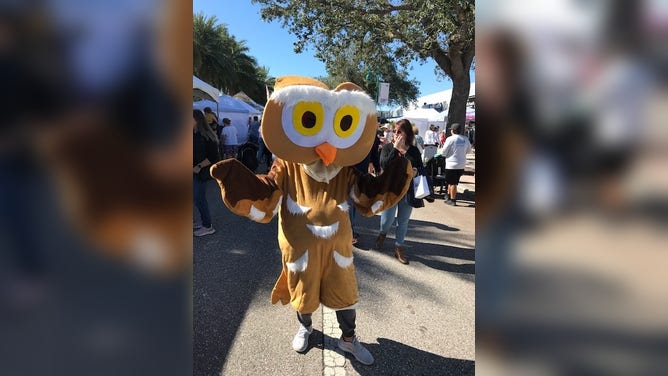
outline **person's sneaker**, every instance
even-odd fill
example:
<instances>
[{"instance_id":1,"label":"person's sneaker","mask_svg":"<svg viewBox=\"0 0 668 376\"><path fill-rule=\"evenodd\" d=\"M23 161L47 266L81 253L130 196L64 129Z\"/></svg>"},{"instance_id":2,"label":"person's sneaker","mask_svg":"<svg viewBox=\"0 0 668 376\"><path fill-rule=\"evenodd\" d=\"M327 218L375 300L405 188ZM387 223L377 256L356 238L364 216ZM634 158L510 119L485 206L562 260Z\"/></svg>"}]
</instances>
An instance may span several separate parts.
<instances>
[{"instance_id":1,"label":"person's sneaker","mask_svg":"<svg viewBox=\"0 0 668 376\"><path fill-rule=\"evenodd\" d=\"M308 347L309 341L309 337L313 330L313 327L311 326L307 328L302 324L300 324L300 327L293 340L292 346L295 351L300 352L305 351Z\"/></svg>"},{"instance_id":2,"label":"person's sneaker","mask_svg":"<svg viewBox=\"0 0 668 376\"><path fill-rule=\"evenodd\" d=\"M198 237L207 235L215 233L216 230L211 226L209 227L202 227L194 231L194 236L196 236Z\"/></svg>"},{"instance_id":3,"label":"person's sneaker","mask_svg":"<svg viewBox=\"0 0 668 376\"><path fill-rule=\"evenodd\" d=\"M448 197L445 201L445 203L452 206L456 206L456 200L453 200L449 198Z\"/></svg>"},{"instance_id":4,"label":"person's sneaker","mask_svg":"<svg viewBox=\"0 0 668 376\"><path fill-rule=\"evenodd\" d=\"M373 364L374 360L372 354L361 344L356 335L353 340L354 341L348 342L341 338L338 341L338 347L342 350L350 353L361 363L365 365L369 365Z\"/></svg>"}]
</instances>

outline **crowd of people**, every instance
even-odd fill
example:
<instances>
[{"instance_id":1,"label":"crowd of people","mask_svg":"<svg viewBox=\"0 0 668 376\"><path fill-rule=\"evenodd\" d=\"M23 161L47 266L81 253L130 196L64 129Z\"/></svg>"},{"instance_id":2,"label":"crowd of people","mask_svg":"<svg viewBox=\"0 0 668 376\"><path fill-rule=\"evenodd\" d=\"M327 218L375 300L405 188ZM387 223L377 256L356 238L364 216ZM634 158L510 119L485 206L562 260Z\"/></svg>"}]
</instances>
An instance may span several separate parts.
<instances>
[{"instance_id":1,"label":"crowd of people","mask_svg":"<svg viewBox=\"0 0 668 376\"><path fill-rule=\"evenodd\" d=\"M444 178L447 185L444 202L449 205L456 206L457 198L457 187L464 172L467 160L465 156L473 151L472 144L468 137L463 135L465 127L458 123L453 123L449 128L450 135L446 138L445 130L439 132L439 126L430 125L423 139L419 134L418 128L406 119L402 119L393 124L386 124L380 125L377 133L380 169L375 169L381 174L384 167L392 160L399 157L404 157L408 159L413 167L413 177L420 175L426 175L430 184L430 195L423 198L416 198L412 186L401 201L394 206L381 212L380 228L372 249L381 250L392 225L396 224L394 248L394 254L398 261L404 264L409 264L408 259L404 253L404 243L408 230L408 225L413 208L424 207L423 199L429 202L434 202L433 179L432 173L426 169L426 165L436 158L443 158L445 162ZM357 234L354 230L354 222L351 221L354 237L352 242L357 243Z\"/></svg>"},{"instance_id":2,"label":"crowd of people","mask_svg":"<svg viewBox=\"0 0 668 376\"><path fill-rule=\"evenodd\" d=\"M430 125L423 138L419 133L418 127L405 118L394 123L379 124L373 145L365 159L353 167L361 174L377 175L382 173L384 167L395 158L404 157L408 159L413 167L413 176L426 175L430 184L430 194L422 198L415 198L412 184L405 197L392 207L382 211L378 235L372 248L380 251L393 224L395 225L394 254L398 261L404 264L410 263L404 252L404 242L407 235L409 222L413 208L424 207L424 200L432 204L435 200L431 172L425 167L436 158L443 158L445 162L445 171L438 171L439 176L442 172L448 188L444 195L444 203L453 206L457 205L457 188L466 165L466 155L472 151L471 131L468 136L464 135L466 128L457 122L450 125L448 137L438 126ZM194 109L195 126L194 131L194 203L200 213L200 221L196 220L194 226L194 236L202 236L214 233L205 194L207 181L211 179L207 167L220 159L233 158L237 157L238 141L236 128L230 125L230 120L225 117L219 127L217 116L207 107L203 113ZM272 154L266 147L261 135L261 123L256 115L248 123L248 142L256 146L256 159L264 162L268 170L272 162ZM359 234L355 229L356 210L354 204L348 203L353 245L358 244Z\"/></svg>"}]
</instances>

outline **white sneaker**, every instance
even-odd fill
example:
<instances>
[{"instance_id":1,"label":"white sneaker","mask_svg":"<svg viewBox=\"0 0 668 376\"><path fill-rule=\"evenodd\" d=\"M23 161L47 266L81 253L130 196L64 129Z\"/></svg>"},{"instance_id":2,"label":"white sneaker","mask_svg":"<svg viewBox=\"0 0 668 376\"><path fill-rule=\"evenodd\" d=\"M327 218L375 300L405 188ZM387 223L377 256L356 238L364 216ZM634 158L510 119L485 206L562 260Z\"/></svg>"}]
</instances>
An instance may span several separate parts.
<instances>
[{"instance_id":1,"label":"white sneaker","mask_svg":"<svg viewBox=\"0 0 668 376\"><path fill-rule=\"evenodd\" d=\"M345 342L341 337L338 341L338 347L343 351L351 353L359 362L365 365L370 365L374 363L374 359L371 353L361 344L356 335L352 342Z\"/></svg>"},{"instance_id":2,"label":"white sneaker","mask_svg":"<svg viewBox=\"0 0 668 376\"><path fill-rule=\"evenodd\" d=\"M194 231L194 236L198 236L198 237L207 235L215 233L216 230L211 226L209 227L202 227Z\"/></svg>"},{"instance_id":3,"label":"white sneaker","mask_svg":"<svg viewBox=\"0 0 668 376\"><path fill-rule=\"evenodd\" d=\"M308 346L309 341L309 337L313 330L312 326L307 328L302 324L300 324L300 327L293 340L292 346L294 350L298 352L302 352L306 350Z\"/></svg>"}]
</instances>

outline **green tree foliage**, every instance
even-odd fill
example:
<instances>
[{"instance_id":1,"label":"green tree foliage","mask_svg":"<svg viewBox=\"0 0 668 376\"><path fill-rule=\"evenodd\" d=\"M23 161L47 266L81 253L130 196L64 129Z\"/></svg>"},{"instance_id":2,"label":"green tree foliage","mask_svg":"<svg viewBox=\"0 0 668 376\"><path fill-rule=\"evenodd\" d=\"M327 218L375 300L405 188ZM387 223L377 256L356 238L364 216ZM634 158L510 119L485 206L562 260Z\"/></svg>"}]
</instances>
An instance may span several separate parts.
<instances>
[{"instance_id":1,"label":"green tree foliage","mask_svg":"<svg viewBox=\"0 0 668 376\"><path fill-rule=\"evenodd\" d=\"M266 102L265 85L273 86L274 79L269 76L268 68L259 66L255 58L251 56L245 42L230 35L225 25L219 23L215 16L207 17L202 13L193 15L193 71L195 75L226 93L233 95L242 90L251 98L262 105Z\"/></svg>"},{"instance_id":2,"label":"green tree foliage","mask_svg":"<svg viewBox=\"0 0 668 376\"><path fill-rule=\"evenodd\" d=\"M348 48L352 47L362 63L361 71L372 70L388 75L387 67L379 65L393 62L399 75L404 72L412 61L432 59L453 82L453 90L449 108L448 121L464 123L467 99L470 87L470 69L475 55L474 40L474 16L475 8L473 0L332 0L328 1L310 0L251 0L262 5L262 16L265 21L278 20L296 36L295 51L300 53L307 45L315 48L317 57L325 61L329 69L343 55L349 54Z\"/></svg>"},{"instance_id":3,"label":"green tree foliage","mask_svg":"<svg viewBox=\"0 0 668 376\"><path fill-rule=\"evenodd\" d=\"M328 74L328 78L318 78L333 88L339 83L349 81L358 84L373 97L377 96L378 82L389 82L391 87L390 94L390 103L405 105L418 95L417 81L408 79L408 72L400 66L395 63L393 58L380 50L371 51L365 53L354 45L350 45L324 58Z\"/></svg>"}]
</instances>

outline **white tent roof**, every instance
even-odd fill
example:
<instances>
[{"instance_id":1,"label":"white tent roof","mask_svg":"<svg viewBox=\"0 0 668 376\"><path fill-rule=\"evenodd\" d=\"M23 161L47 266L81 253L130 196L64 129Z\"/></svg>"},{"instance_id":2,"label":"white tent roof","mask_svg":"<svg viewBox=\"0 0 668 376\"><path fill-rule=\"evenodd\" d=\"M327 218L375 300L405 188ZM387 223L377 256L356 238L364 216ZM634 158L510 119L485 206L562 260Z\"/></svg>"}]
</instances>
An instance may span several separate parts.
<instances>
[{"instance_id":1,"label":"white tent roof","mask_svg":"<svg viewBox=\"0 0 668 376\"><path fill-rule=\"evenodd\" d=\"M439 112L434 109L430 108L419 108L403 112L401 118L414 119L425 119L428 121L444 121L445 116L447 116L447 111Z\"/></svg>"},{"instance_id":2,"label":"white tent roof","mask_svg":"<svg viewBox=\"0 0 668 376\"><path fill-rule=\"evenodd\" d=\"M245 92L241 91L240 92L234 95L234 97L248 104L256 109L261 113L264 109L264 107L256 102L248 96Z\"/></svg>"},{"instance_id":3,"label":"white tent roof","mask_svg":"<svg viewBox=\"0 0 668 376\"><path fill-rule=\"evenodd\" d=\"M212 101L216 102L220 94L219 90L216 89L210 85L193 75L193 97L196 99L203 99Z\"/></svg>"},{"instance_id":4,"label":"white tent roof","mask_svg":"<svg viewBox=\"0 0 668 376\"><path fill-rule=\"evenodd\" d=\"M248 108L244 104L244 103L226 94L222 94L217 97L218 103L214 101L210 100L203 100L197 101L193 103L193 108L202 109L208 106L215 111L217 107L218 112L235 112L248 114L250 112Z\"/></svg>"},{"instance_id":5,"label":"white tent roof","mask_svg":"<svg viewBox=\"0 0 668 376\"><path fill-rule=\"evenodd\" d=\"M426 95L418 98L413 102L411 102L408 106L404 108L404 113L409 110L417 109L421 108L424 103L431 104L444 103L443 112L447 113L452 94L452 89L450 89ZM469 97L475 96L475 81L470 84ZM397 112L401 107L393 109L393 113L397 113Z\"/></svg>"},{"instance_id":6,"label":"white tent roof","mask_svg":"<svg viewBox=\"0 0 668 376\"><path fill-rule=\"evenodd\" d=\"M248 110L249 114L254 115L258 115L262 114L262 111L259 110L250 104L242 100L235 97L231 97L243 105Z\"/></svg>"}]
</instances>

